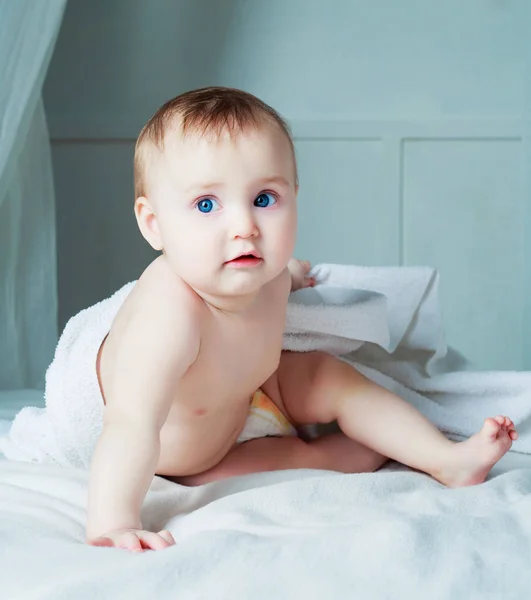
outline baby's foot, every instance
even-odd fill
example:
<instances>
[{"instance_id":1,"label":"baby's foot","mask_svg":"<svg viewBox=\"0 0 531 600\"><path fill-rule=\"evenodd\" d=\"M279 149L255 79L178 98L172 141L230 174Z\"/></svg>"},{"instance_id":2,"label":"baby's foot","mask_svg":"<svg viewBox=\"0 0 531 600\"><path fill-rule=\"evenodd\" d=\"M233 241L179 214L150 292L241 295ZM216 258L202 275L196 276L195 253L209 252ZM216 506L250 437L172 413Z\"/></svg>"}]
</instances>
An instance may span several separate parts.
<instances>
[{"instance_id":1,"label":"baby's foot","mask_svg":"<svg viewBox=\"0 0 531 600\"><path fill-rule=\"evenodd\" d=\"M485 420L483 428L476 434L467 440L454 445L450 452L450 456L441 470L433 474L434 477L449 487L459 487L479 484L483 482L491 469L511 447L513 442L518 436L513 423L508 417L500 415L494 418L489 418Z\"/></svg>"}]
</instances>

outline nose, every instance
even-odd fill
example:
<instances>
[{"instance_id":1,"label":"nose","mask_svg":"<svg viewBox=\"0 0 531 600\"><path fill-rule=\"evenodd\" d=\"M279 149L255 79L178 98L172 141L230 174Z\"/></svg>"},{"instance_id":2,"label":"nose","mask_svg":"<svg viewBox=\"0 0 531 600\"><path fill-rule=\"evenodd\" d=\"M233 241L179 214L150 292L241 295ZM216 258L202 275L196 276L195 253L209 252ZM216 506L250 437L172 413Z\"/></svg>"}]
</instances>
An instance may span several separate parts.
<instances>
[{"instance_id":1,"label":"nose","mask_svg":"<svg viewBox=\"0 0 531 600\"><path fill-rule=\"evenodd\" d=\"M236 212L233 216L233 225L232 230L234 238L247 239L255 237L258 235L258 228L251 210L241 209Z\"/></svg>"}]
</instances>

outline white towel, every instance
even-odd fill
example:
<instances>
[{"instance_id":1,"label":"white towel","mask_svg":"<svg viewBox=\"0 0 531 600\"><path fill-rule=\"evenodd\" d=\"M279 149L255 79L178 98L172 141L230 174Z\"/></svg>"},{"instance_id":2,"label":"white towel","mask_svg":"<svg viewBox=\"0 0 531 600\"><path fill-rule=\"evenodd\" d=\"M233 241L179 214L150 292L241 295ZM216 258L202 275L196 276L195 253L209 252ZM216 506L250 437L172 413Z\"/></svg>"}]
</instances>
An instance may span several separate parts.
<instances>
[{"instance_id":1,"label":"white towel","mask_svg":"<svg viewBox=\"0 0 531 600\"><path fill-rule=\"evenodd\" d=\"M531 373L510 371L488 372L473 372L465 358L446 344L438 296L439 276L435 269L416 267L364 267L322 264L315 267L311 274L320 283L316 288L297 291L290 297L284 348L297 351L325 350L342 357L369 378L406 399L449 436L457 439L470 436L479 429L485 417L507 414L515 421L520 437L513 445L513 451L531 454Z\"/></svg>"},{"instance_id":2,"label":"white towel","mask_svg":"<svg viewBox=\"0 0 531 600\"><path fill-rule=\"evenodd\" d=\"M312 272L318 283L317 288L296 291L290 298L284 344L285 349L301 351L324 350L340 356L353 364L365 375L408 400L440 428L452 436L469 436L480 428L484 418L501 413L509 414L518 426L520 437L513 447L516 451L531 453L531 373L466 371L467 362L445 344L438 300L438 275L433 269L396 267L374 268L334 265L318 265ZM8 458L87 467L101 427L103 404L93 402L99 391L95 370L96 351L108 330L117 311L134 284L133 281L108 299L76 315L65 328L46 378L46 409L24 409L16 418L9 436L0 442L0 448Z\"/></svg>"},{"instance_id":3,"label":"white towel","mask_svg":"<svg viewBox=\"0 0 531 600\"><path fill-rule=\"evenodd\" d=\"M97 354L103 340L109 331L115 316L136 282L132 282L125 285L110 297L80 312L69 320L59 340L53 361L47 371L45 385L45 408L26 407L16 415L8 437L0 438L0 450L8 459L41 463L56 463L66 466L88 468L101 430L104 407L96 371Z\"/></svg>"}]
</instances>

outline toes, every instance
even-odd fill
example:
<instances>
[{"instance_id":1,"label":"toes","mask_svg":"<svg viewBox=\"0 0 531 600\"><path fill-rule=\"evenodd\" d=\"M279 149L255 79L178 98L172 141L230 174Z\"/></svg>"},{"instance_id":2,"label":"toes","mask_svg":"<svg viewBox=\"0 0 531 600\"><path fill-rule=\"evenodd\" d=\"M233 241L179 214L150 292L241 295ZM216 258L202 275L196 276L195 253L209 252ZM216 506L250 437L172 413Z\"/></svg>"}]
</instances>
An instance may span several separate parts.
<instances>
[{"instance_id":1,"label":"toes","mask_svg":"<svg viewBox=\"0 0 531 600\"><path fill-rule=\"evenodd\" d=\"M512 421L507 416L503 416L503 423L501 423L502 427L503 427L506 429L510 429L512 425Z\"/></svg>"},{"instance_id":2,"label":"toes","mask_svg":"<svg viewBox=\"0 0 531 600\"><path fill-rule=\"evenodd\" d=\"M168 542L168 544L172 545L175 544L175 540L171 533L167 530L162 530L158 532L158 535Z\"/></svg>"},{"instance_id":3,"label":"toes","mask_svg":"<svg viewBox=\"0 0 531 600\"><path fill-rule=\"evenodd\" d=\"M509 432L515 429L514 423L513 422L509 417L500 415L496 417L495 418L496 422L506 431Z\"/></svg>"},{"instance_id":4,"label":"toes","mask_svg":"<svg viewBox=\"0 0 531 600\"><path fill-rule=\"evenodd\" d=\"M143 532L141 538L141 542L143 550L161 550L166 548L171 544L161 536L151 532Z\"/></svg>"},{"instance_id":5,"label":"toes","mask_svg":"<svg viewBox=\"0 0 531 600\"><path fill-rule=\"evenodd\" d=\"M128 550L135 552L139 552L143 551L142 545L139 539L136 534L130 533L126 533L119 542L118 546L123 549Z\"/></svg>"},{"instance_id":6,"label":"toes","mask_svg":"<svg viewBox=\"0 0 531 600\"><path fill-rule=\"evenodd\" d=\"M509 432L514 430L515 428L513 421L508 417L503 415L498 415L492 419L489 420L494 421L498 424L498 425L506 431Z\"/></svg>"},{"instance_id":7,"label":"toes","mask_svg":"<svg viewBox=\"0 0 531 600\"><path fill-rule=\"evenodd\" d=\"M495 438L499 432L501 424L498 422L497 418L487 418L484 422L484 427L483 425L482 433L486 434L489 437Z\"/></svg>"}]
</instances>

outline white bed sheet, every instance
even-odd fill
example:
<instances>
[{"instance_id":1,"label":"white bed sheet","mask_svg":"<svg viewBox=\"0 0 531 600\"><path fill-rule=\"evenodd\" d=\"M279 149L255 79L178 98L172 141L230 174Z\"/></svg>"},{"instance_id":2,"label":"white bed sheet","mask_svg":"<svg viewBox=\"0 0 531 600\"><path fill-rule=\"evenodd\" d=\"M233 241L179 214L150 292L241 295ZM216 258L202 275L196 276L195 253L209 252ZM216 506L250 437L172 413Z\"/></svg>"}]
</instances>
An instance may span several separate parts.
<instances>
[{"instance_id":1,"label":"white bed sheet","mask_svg":"<svg viewBox=\"0 0 531 600\"><path fill-rule=\"evenodd\" d=\"M510 454L496 467L487 483L470 489L448 490L427 476L394 465L375 474L347 475L315 471L288 471L235 478L191 490L156 477L144 505L144 525L155 530L165 527L173 532L178 544L161 552L131 554L121 550L89 547L83 543L88 473L56 466L19 463L0 459L0 596L7 599L82 600L126 598L259 600L303 598L307 600L328 598L384 600L422 597L430 600L479 599L527 600L531 594L531 456Z\"/></svg>"},{"instance_id":2,"label":"white bed sheet","mask_svg":"<svg viewBox=\"0 0 531 600\"><path fill-rule=\"evenodd\" d=\"M156 477L146 500L143 518L145 526L156 530L165 527L172 531L178 544L164 552L132 554L117 549L93 548L83 544L88 473L56 466L21 463L0 459L0 575L1 599L90 600L97 598L221 599L244 600L349 598L379 600L423 597L432 600L457 598L527 600L531 595L531 455L510 453L494 468L486 484L461 490L448 490L430 478L393 463L376 474L346 475L316 471L289 471L241 477L191 490ZM2 417L13 417L22 402L41 403L43 394L33 391L6 395Z\"/></svg>"},{"instance_id":3,"label":"white bed sheet","mask_svg":"<svg viewBox=\"0 0 531 600\"><path fill-rule=\"evenodd\" d=\"M383 335L379 347L409 359L404 363L377 362L377 368L388 369L389 385L400 381L405 395L417 388L423 393L433 392L427 414L441 429L463 434L477 429L478 405L486 415L505 411L516 419L521 436L514 448L528 449L528 455L509 454L497 465L486 484L452 491L425 475L393 466L372 474L346 475L317 471L288 471L239 477L191 490L156 477L144 504L143 523L149 529L169 528L178 544L162 552L130 554L118 549L92 548L84 543L88 473L56 466L0 461L0 597L8 599L92 600L96 598L123 598L267 600L288 598L386 600L395 598L528 600L531 596L531 418L529 400L531 374L475 374L441 372L429 381L417 380L409 386L411 374L423 373L427 356L444 356L435 280L431 273L413 296L404 276L408 274L417 282L419 271L366 271L377 278L360 289L380 289L371 302L354 304L340 320L334 310L327 322L319 321L319 331L309 330L311 343L320 343L318 332L330 334L341 323L337 338L343 340L345 323L360 324ZM329 268L328 285L336 285L346 275L359 282L363 269ZM412 400L426 409L428 396L412 394ZM349 343L360 339L351 328ZM414 299L403 307L399 298ZM308 330L301 321L298 331ZM404 343L394 350L389 344ZM22 397L10 399L15 406Z\"/></svg>"}]
</instances>

